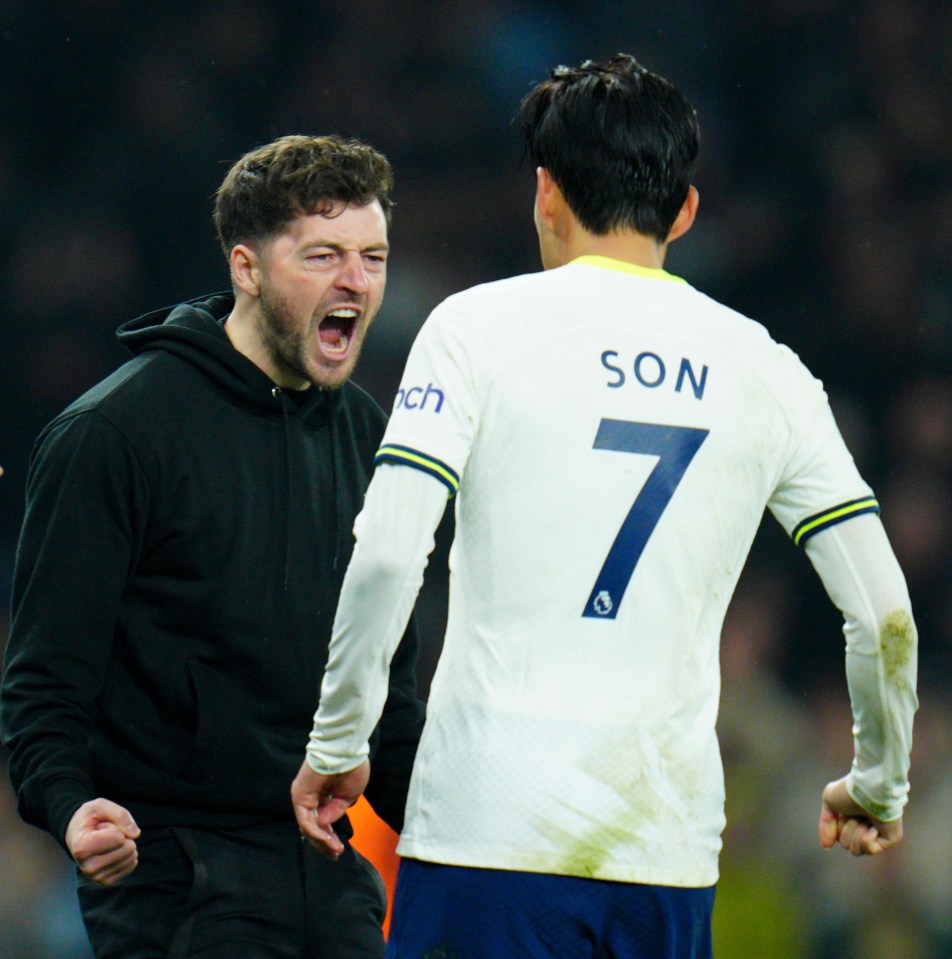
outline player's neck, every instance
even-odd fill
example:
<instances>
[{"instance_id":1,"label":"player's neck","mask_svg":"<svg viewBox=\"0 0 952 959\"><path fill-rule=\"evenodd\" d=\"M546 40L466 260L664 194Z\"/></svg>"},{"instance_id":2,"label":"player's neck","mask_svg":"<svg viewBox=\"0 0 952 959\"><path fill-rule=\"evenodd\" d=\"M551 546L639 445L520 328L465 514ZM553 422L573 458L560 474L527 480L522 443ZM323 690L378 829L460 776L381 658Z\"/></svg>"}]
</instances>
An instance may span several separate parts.
<instances>
[{"instance_id":1,"label":"player's neck","mask_svg":"<svg viewBox=\"0 0 952 959\"><path fill-rule=\"evenodd\" d=\"M658 243L654 238L632 231L617 231L604 235L595 235L583 230L577 230L563 240L557 255L558 265L562 265L585 255L592 255L610 258L642 267L653 269L662 269L668 245Z\"/></svg>"}]
</instances>

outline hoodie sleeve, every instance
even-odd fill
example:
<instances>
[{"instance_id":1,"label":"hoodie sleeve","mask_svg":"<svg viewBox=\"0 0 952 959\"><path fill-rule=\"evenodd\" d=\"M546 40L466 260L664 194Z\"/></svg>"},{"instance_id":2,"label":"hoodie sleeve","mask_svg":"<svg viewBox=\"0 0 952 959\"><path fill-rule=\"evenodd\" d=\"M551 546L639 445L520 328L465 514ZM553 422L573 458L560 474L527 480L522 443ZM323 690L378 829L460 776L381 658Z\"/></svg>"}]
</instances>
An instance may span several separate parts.
<instances>
[{"instance_id":1,"label":"hoodie sleeve","mask_svg":"<svg viewBox=\"0 0 952 959\"><path fill-rule=\"evenodd\" d=\"M147 509L148 489L134 452L121 434L99 413L86 411L64 416L43 433L34 450L27 486L26 510L15 562L11 628L0 689L0 728L4 745L10 750L8 766L20 813L26 821L49 831L62 845L69 820L81 803L96 797L89 754L89 729L108 666L120 598L139 540L138 526Z\"/></svg>"}]
</instances>

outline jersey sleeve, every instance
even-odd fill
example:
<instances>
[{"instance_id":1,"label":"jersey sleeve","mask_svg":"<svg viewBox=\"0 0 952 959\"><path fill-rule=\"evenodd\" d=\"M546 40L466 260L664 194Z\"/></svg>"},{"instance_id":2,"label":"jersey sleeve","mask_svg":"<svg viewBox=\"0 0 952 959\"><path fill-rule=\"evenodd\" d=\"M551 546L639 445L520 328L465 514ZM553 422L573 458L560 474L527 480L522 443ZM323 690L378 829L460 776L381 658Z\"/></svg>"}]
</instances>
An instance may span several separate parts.
<instances>
[{"instance_id":1,"label":"jersey sleeve","mask_svg":"<svg viewBox=\"0 0 952 959\"><path fill-rule=\"evenodd\" d=\"M422 584L427 559L434 546L434 535L447 503L439 485L417 471L385 468L376 470L366 494L364 507L354 523L355 547L342 586L320 698L306 752L307 761L314 771L327 775L349 771L369 755L369 737L382 712L387 695L391 661Z\"/></svg>"},{"instance_id":2,"label":"jersey sleeve","mask_svg":"<svg viewBox=\"0 0 952 959\"><path fill-rule=\"evenodd\" d=\"M862 478L838 428L822 385L803 368L792 354L788 354L796 364L784 389L787 394L784 400L790 424L791 446L767 506L797 546L805 546L812 536L853 517L869 513L879 514L880 507L870 487Z\"/></svg>"},{"instance_id":3,"label":"jersey sleeve","mask_svg":"<svg viewBox=\"0 0 952 959\"><path fill-rule=\"evenodd\" d=\"M432 475L444 485L452 498L458 491L462 474L469 456L477 424L478 376L472 343L464 343L466 325L464 316L444 303L434 311L421 330L410 352L390 420L375 462L401 464Z\"/></svg>"},{"instance_id":4,"label":"jersey sleeve","mask_svg":"<svg viewBox=\"0 0 952 959\"><path fill-rule=\"evenodd\" d=\"M853 719L854 759L846 787L855 801L879 820L890 821L900 817L909 792L908 774L912 741L913 717L919 703L916 694L918 637L905 581L878 516L867 515L856 521L830 527L807 541L806 552L833 603L843 612L846 647L846 669Z\"/></svg>"},{"instance_id":5,"label":"jersey sleeve","mask_svg":"<svg viewBox=\"0 0 952 959\"><path fill-rule=\"evenodd\" d=\"M307 749L307 761L316 772L332 775L355 767L368 753L367 739L384 703L387 666L420 588L427 559L433 548L435 532L447 503L444 494L456 495L476 431L478 389L471 346L463 343L467 331L462 312L443 304L430 315L411 349L390 420L375 461L376 469L354 528L356 544L342 587L319 705ZM407 466L413 470L389 469L390 465Z\"/></svg>"},{"instance_id":6,"label":"jersey sleeve","mask_svg":"<svg viewBox=\"0 0 952 959\"><path fill-rule=\"evenodd\" d=\"M823 387L790 352L785 351L781 398L788 419L790 443L768 506L796 545L803 547L829 595L843 615L846 646L846 671L853 715L854 761L846 785L853 798L874 817L887 821L900 817L907 798L913 715L917 707L916 689L917 635L905 582L879 518L880 506L868 484L863 480L838 428Z\"/></svg>"}]
</instances>

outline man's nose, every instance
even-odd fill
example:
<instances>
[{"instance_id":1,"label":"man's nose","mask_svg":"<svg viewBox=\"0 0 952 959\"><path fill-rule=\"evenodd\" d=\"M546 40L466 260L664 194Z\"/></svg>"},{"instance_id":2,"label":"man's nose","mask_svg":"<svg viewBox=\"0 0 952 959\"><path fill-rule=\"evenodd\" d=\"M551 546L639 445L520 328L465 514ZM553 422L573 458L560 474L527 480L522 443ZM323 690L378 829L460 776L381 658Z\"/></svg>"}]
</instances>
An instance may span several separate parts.
<instances>
[{"instance_id":1,"label":"man's nose","mask_svg":"<svg viewBox=\"0 0 952 959\"><path fill-rule=\"evenodd\" d=\"M368 277L363 259L358 251L348 251L343 258L341 268L336 279L336 284L339 288L362 294L367 292L369 285Z\"/></svg>"}]
</instances>

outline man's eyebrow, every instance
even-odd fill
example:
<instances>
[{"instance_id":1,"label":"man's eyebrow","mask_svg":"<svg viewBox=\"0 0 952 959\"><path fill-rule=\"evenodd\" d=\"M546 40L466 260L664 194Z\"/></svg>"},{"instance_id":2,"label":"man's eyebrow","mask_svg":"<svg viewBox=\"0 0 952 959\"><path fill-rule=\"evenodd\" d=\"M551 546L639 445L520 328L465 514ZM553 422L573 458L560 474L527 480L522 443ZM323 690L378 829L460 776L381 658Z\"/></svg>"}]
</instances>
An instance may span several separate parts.
<instances>
[{"instance_id":1,"label":"man's eyebrow","mask_svg":"<svg viewBox=\"0 0 952 959\"><path fill-rule=\"evenodd\" d=\"M301 253L320 248L330 249L336 251L342 251L346 249L354 248L335 241L326 241L316 240L305 244L301 249ZM378 243L372 243L366 246L355 247L363 252L389 252L390 246L387 241L382 241Z\"/></svg>"}]
</instances>

